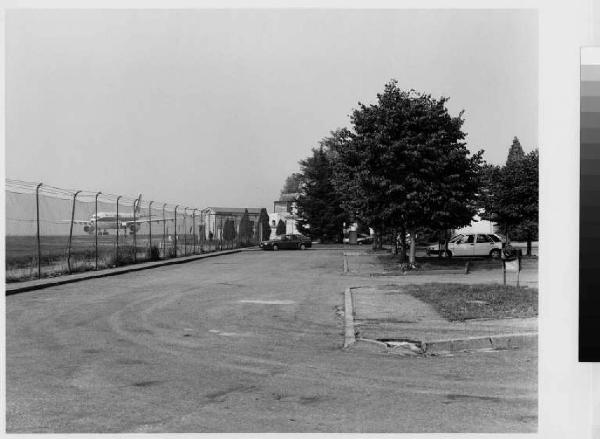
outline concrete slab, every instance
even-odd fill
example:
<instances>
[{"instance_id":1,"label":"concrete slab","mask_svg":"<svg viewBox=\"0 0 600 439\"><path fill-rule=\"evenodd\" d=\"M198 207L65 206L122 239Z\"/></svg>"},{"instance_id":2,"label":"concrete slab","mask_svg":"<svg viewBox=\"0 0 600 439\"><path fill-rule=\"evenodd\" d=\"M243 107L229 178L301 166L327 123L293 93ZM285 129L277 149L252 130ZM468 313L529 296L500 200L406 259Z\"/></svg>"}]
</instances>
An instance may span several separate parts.
<instances>
[{"instance_id":1,"label":"concrete slab","mask_svg":"<svg viewBox=\"0 0 600 439\"><path fill-rule=\"evenodd\" d=\"M352 290L355 318L353 322L357 338L374 340L407 340L420 344L425 352L452 351L493 347L506 348L537 345L537 318L479 319L467 320L463 322L450 322L441 317L432 306L421 301L407 293L403 293L400 287L393 289L389 287L359 287Z\"/></svg>"}]
</instances>

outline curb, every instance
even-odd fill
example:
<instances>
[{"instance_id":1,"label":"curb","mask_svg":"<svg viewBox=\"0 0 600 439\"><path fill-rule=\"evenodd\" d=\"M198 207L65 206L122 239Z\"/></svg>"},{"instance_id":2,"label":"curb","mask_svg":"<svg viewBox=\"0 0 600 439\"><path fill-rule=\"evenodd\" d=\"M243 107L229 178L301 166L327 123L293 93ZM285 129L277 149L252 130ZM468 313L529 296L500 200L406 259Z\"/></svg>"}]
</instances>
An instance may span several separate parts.
<instances>
[{"instance_id":1,"label":"curb","mask_svg":"<svg viewBox=\"0 0 600 439\"><path fill-rule=\"evenodd\" d=\"M351 288L346 288L344 294L344 348L347 348L356 342L355 332L354 327L354 312L352 302Z\"/></svg>"},{"instance_id":2,"label":"curb","mask_svg":"<svg viewBox=\"0 0 600 439\"><path fill-rule=\"evenodd\" d=\"M453 339L421 342L421 346L423 353L429 353L450 352L468 350L491 348L502 349L506 349L530 347L537 347L538 343L538 332L522 333L506 334L483 337L470 337L462 339Z\"/></svg>"},{"instance_id":3,"label":"curb","mask_svg":"<svg viewBox=\"0 0 600 439\"><path fill-rule=\"evenodd\" d=\"M538 347L538 331L534 332L526 332L492 335L488 336L468 337L457 339L446 339L426 341L422 340L411 340L411 342L418 346L420 355L483 349L514 349L530 347ZM351 288L346 288L345 293L345 333L344 346L345 348L353 344L357 341L354 327L354 312ZM391 347L385 342L390 340L383 340L363 338L359 338L358 340L382 346ZM408 341L403 339L398 339L398 341Z\"/></svg>"},{"instance_id":4,"label":"curb","mask_svg":"<svg viewBox=\"0 0 600 439\"><path fill-rule=\"evenodd\" d=\"M170 265L181 264L207 258L238 253L244 251L249 251L251 250L233 249L219 252L205 254L172 259L154 262L138 264L134 264L129 266L97 271L93 271L72 275L66 275L58 277L31 281L15 284L6 284L5 296L7 296L24 292L47 288L55 286L77 282L92 279L112 276L139 271Z\"/></svg>"}]
</instances>

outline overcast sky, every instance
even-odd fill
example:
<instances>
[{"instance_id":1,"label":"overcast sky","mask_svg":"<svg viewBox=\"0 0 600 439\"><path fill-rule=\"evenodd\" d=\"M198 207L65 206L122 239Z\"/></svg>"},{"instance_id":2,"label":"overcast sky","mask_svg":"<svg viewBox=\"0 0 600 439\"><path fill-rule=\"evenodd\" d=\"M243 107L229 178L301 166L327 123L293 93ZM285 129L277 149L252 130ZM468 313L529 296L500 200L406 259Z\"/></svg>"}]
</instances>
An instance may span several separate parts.
<instances>
[{"instance_id":1,"label":"overcast sky","mask_svg":"<svg viewBox=\"0 0 600 439\"><path fill-rule=\"evenodd\" d=\"M298 171L298 162L332 130L349 124L348 116L358 102L372 103L387 81L396 78L400 87L450 97L449 109L455 115L464 108L470 150L484 149L488 162L503 163L514 136L518 136L526 152L537 147L538 92L537 17L534 11L466 10L136 10L30 11L18 10L6 14L6 177L47 183L54 186L132 195L143 193L144 198L202 208L207 206L262 207L272 208L287 175Z\"/></svg>"}]
</instances>

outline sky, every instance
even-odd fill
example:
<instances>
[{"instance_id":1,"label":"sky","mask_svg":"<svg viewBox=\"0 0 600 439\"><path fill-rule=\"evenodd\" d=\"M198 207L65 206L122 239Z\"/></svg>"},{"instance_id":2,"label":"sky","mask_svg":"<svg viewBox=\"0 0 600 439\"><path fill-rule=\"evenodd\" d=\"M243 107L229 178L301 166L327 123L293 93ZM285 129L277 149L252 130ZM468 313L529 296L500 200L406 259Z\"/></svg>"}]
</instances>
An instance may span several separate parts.
<instances>
[{"instance_id":1,"label":"sky","mask_svg":"<svg viewBox=\"0 0 600 439\"><path fill-rule=\"evenodd\" d=\"M6 15L6 178L35 182L40 181L53 186L133 196L142 193L145 199L200 208L209 206L266 207L271 211L288 174L299 171L298 161L306 157L331 130L350 125L348 116L360 102L373 104L386 83L396 78L399 87L449 97L448 108L454 116L463 110L469 150L485 149L484 158L490 163L503 164L514 136L518 137L526 152L538 147L538 139L538 32L536 11L523 10L252 10L9 10Z\"/></svg>"}]
</instances>

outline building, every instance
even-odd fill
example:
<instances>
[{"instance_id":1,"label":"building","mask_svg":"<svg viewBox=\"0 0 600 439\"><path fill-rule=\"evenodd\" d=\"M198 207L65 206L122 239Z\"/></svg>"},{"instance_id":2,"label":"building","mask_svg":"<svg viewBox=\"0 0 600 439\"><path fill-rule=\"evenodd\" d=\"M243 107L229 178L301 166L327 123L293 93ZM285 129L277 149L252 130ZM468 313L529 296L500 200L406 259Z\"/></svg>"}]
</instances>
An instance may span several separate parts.
<instances>
[{"instance_id":1,"label":"building","mask_svg":"<svg viewBox=\"0 0 600 439\"><path fill-rule=\"evenodd\" d=\"M228 222L232 222L237 236L240 237L240 224L245 212L248 212L250 236L247 238L253 242L258 242L261 238L261 231L258 226L260 214L263 208L241 208L219 207L208 207L201 210L200 215L201 239L214 240L223 240L225 227Z\"/></svg>"},{"instance_id":2,"label":"building","mask_svg":"<svg viewBox=\"0 0 600 439\"><path fill-rule=\"evenodd\" d=\"M274 202L273 214L269 214L269 222L271 226L271 237L276 236L276 227L280 220L284 222L286 226L286 234L291 234L298 233L297 227L297 221L299 217L297 215L297 207L296 203L300 193L286 193L285 194L281 194L280 199Z\"/></svg>"}]
</instances>

